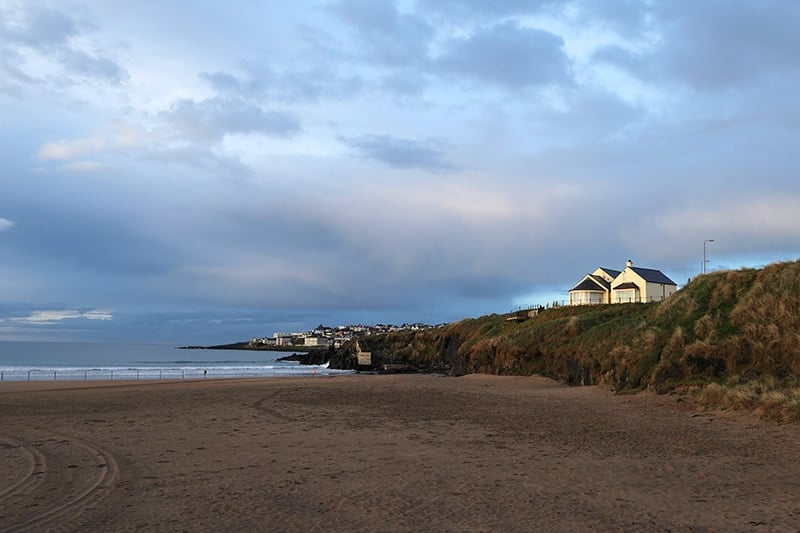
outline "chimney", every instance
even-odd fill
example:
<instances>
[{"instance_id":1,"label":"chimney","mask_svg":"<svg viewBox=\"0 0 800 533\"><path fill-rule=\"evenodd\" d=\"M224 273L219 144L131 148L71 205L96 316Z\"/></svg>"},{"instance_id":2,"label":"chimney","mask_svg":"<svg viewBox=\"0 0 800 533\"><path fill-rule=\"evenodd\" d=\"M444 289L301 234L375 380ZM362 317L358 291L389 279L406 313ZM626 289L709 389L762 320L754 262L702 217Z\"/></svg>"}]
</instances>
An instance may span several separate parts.
<instances>
[{"instance_id":1,"label":"chimney","mask_svg":"<svg viewBox=\"0 0 800 533\"><path fill-rule=\"evenodd\" d=\"M630 268L631 267L633 266L633 262L629 259L626 263L626 267Z\"/></svg>"}]
</instances>

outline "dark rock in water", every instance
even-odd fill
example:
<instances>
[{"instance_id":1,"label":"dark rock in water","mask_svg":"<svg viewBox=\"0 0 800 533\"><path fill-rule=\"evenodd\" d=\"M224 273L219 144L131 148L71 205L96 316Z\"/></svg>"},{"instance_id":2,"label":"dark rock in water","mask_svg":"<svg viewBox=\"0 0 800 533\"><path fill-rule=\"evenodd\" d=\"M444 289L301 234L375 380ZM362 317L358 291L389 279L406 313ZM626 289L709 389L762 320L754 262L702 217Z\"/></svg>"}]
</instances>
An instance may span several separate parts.
<instances>
[{"instance_id":1,"label":"dark rock in water","mask_svg":"<svg viewBox=\"0 0 800 533\"><path fill-rule=\"evenodd\" d=\"M289 356L281 357L275 360L285 362L294 361L298 362L302 365L320 365L329 361L330 357L329 351L325 350L317 350L305 353L293 353Z\"/></svg>"},{"instance_id":2,"label":"dark rock in water","mask_svg":"<svg viewBox=\"0 0 800 533\"><path fill-rule=\"evenodd\" d=\"M306 354L298 353L294 353L290 355L277 358L276 361L285 362L292 362L294 361L301 362Z\"/></svg>"}]
</instances>

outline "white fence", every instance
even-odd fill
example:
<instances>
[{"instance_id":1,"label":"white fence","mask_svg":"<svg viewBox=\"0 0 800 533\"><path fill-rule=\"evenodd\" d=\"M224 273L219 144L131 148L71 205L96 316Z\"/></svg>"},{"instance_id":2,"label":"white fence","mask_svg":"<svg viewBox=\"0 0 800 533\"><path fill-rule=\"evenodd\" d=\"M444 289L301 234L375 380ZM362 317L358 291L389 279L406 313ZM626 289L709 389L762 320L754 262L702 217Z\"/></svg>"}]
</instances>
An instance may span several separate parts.
<instances>
[{"instance_id":1,"label":"white fence","mask_svg":"<svg viewBox=\"0 0 800 533\"><path fill-rule=\"evenodd\" d=\"M201 370L167 369L27 369L5 369L0 372L0 381L79 381L102 380L120 380L201 379L213 376L209 372Z\"/></svg>"},{"instance_id":2,"label":"white fence","mask_svg":"<svg viewBox=\"0 0 800 533\"><path fill-rule=\"evenodd\" d=\"M0 381L77 381L130 380L165 380L243 378L250 377L311 376L322 374L348 373L345 371L339 371L313 366L298 365L279 368L274 367L224 368L138 368L89 369L77 368L44 369L38 368L17 368L0 370Z\"/></svg>"}]
</instances>

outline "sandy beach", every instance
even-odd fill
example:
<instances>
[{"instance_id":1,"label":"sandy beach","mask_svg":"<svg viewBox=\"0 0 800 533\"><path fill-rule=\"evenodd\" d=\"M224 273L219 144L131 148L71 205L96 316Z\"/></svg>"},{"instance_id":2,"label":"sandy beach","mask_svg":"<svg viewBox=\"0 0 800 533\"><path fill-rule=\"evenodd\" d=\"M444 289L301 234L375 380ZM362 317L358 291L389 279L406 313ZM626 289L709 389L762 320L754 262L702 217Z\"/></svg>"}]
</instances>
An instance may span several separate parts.
<instances>
[{"instance_id":1,"label":"sandy beach","mask_svg":"<svg viewBox=\"0 0 800 533\"><path fill-rule=\"evenodd\" d=\"M0 384L0 531L50 530L271 531L576 531L603 530L644 531L787 531L800 529L800 428L758 422L750 416L704 412L677 396L616 396L599 387L570 388L542 378L475 376L452 378L423 375L359 376L177 382L50 382Z\"/></svg>"}]
</instances>

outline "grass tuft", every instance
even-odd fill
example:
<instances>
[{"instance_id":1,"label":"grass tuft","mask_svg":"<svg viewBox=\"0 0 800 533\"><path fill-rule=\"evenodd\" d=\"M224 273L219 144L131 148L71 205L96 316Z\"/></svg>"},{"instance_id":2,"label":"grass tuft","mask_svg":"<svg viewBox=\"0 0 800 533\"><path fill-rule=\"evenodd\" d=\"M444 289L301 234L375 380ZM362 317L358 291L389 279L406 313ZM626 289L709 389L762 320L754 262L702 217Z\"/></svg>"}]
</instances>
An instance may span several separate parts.
<instances>
[{"instance_id":1,"label":"grass tuft","mask_svg":"<svg viewBox=\"0 0 800 533\"><path fill-rule=\"evenodd\" d=\"M772 379L725 383L712 383L708 384L697 392L697 398L701 404L721 409L742 410L755 412L763 418L781 423L795 423L800 422L800 388L796 382L782 382Z\"/></svg>"}]
</instances>

